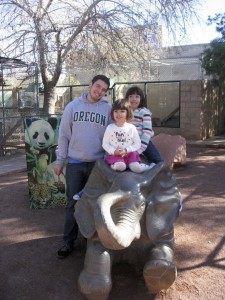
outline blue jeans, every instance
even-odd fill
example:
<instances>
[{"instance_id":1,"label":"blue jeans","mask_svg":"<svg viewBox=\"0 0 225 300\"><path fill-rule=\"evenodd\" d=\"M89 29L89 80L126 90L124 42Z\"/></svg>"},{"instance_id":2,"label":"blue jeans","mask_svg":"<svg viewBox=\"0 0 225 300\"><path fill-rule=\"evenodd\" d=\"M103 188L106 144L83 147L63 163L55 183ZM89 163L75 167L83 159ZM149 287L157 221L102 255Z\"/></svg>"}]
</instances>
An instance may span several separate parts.
<instances>
[{"instance_id":1,"label":"blue jeans","mask_svg":"<svg viewBox=\"0 0 225 300\"><path fill-rule=\"evenodd\" d=\"M153 141L149 141L149 143L146 149L143 153L144 155L151 164L152 162L157 164L158 163L163 161L159 152L155 146L152 142Z\"/></svg>"},{"instance_id":2,"label":"blue jeans","mask_svg":"<svg viewBox=\"0 0 225 300\"><path fill-rule=\"evenodd\" d=\"M67 204L65 208L65 215L64 234L63 239L65 243L72 245L73 241L77 238L78 232L78 226L74 216L75 207L76 201L72 199L74 195L84 188L87 181L94 166L95 162L82 162L80 163L68 163L66 170L66 182L67 186L66 190L67 198Z\"/></svg>"}]
</instances>

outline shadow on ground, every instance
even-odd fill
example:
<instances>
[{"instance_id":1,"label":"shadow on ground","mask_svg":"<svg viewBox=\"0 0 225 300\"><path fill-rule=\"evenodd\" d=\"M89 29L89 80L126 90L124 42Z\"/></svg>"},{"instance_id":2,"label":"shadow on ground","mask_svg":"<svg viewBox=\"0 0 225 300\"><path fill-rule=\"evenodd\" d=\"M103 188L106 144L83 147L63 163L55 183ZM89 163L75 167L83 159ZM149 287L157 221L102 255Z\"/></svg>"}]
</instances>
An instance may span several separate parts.
<instances>
[{"instance_id":1,"label":"shadow on ground","mask_svg":"<svg viewBox=\"0 0 225 300\"><path fill-rule=\"evenodd\" d=\"M182 212L175 227L176 244L175 261L178 268L178 278L172 287L167 291L154 296L148 293L142 275L136 273L134 269L127 265L118 265L113 268L113 288L109 300L165 299L182 300L190 299L211 300L224 299L224 282L225 260L224 234L225 230L225 205L224 201L225 195L224 183L225 173L225 149L189 147L187 154L187 166L173 169L183 196L184 204ZM0 208L0 296L0 300L37 300L41 299L56 300L81 300L85 299L79 292L77 284L78 277L83 266L85 251L85 241L80 237L79 248L66 259L59 259L56 253L61 244L64 216L64 209L60 208L36 210L29 209L27 176L25 171L14 175L8 175L1 177L0 188L1 193Z\"/></svg>"}]
</instances>

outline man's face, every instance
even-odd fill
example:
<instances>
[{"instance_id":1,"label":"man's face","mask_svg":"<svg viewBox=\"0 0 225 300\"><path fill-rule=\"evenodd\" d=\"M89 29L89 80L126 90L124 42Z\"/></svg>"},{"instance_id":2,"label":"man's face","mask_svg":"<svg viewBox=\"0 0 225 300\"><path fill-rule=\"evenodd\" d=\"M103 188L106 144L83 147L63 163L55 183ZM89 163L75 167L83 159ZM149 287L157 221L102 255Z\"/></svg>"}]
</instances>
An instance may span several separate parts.
<instances>
[{"instance_id":1,"label":"man's face","mask_svg":"<svg viewBox=\"0 0 225 300\"><path fill-rule=\"evenodd\" d=\"M96 102L100 100L106 93L108 89L108 85L103 81L101 80L97 80L94 84L90 83L89 87L88 100L91 102Z\"/></svg>"}]
</instances>

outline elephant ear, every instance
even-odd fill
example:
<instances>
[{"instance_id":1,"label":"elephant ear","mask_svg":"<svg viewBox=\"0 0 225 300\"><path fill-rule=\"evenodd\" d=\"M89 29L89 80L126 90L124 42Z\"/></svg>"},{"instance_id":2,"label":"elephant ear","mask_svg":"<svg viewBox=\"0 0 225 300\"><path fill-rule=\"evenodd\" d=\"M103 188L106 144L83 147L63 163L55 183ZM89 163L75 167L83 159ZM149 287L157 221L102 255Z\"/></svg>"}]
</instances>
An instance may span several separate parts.
<instances>
[{"instance_id":1,"label":"elephant ear","mask_svg":"<svg viewBox=\"0 0 225 300\"><path fill-rule=\"evenodd\" d=\"M96 162L94 167L85 186L83 194L81 200L78 201L75 207L75 217L79 227L80 231L85 238L91 238L95 233L94 209L98 198L102 195L108 192L116 175L116 172L114 171L101 159Z\"/></svg>"},{"instance_id":2,"label":"elephant ear","mask_svg":"<svg viewBox=\"0 0 225 300\"><path fill-rule=\"evenodd\" d=\"M162 163L159 168L147 189L143 187L147 193L146 223L146 228L149 238L154 242L162 242L166 239L170 239L173 231L173 225L179 214L181 207L181 195L176 183L176 180L168 166L166 164Z\"/></svg>"}]
</instances>

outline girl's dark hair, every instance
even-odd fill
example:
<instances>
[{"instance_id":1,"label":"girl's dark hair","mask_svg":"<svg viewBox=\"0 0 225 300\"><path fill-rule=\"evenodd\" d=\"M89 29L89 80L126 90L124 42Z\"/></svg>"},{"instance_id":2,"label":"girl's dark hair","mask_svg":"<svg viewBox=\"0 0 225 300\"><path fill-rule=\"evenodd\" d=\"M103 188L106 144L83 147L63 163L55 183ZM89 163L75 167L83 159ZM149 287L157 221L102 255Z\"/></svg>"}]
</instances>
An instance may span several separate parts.
<instances>
[{"instance_id":1,"label":"girl's dark hair","mask_svg":"<svg viewBox=\"0 0 225 300\"><path fill-rule=\"evenodd\" d=\"M132 109L131 108L129 102L125 99L119 99L117 100L112 104L111 115L112 120L114 120L113 112L116 110L126 110L127 112L127 121L130 121L133 117Z\"/></svg>"},{"instance_id":2,"label":"girl's dark hair","mask_svg":"<svg viewBox=\"0 0 225 300\"><path fill-rule=\"evenodd\" d=\"M140 97L140 103L138 107L139 108L141 108L146 107L147 109L147 102L143 92L142 89L137 86L133 86L129 88L126 93L125 97L128 101L129 96L135 94L139 95Z\"/></svg>"}]
</instances>

